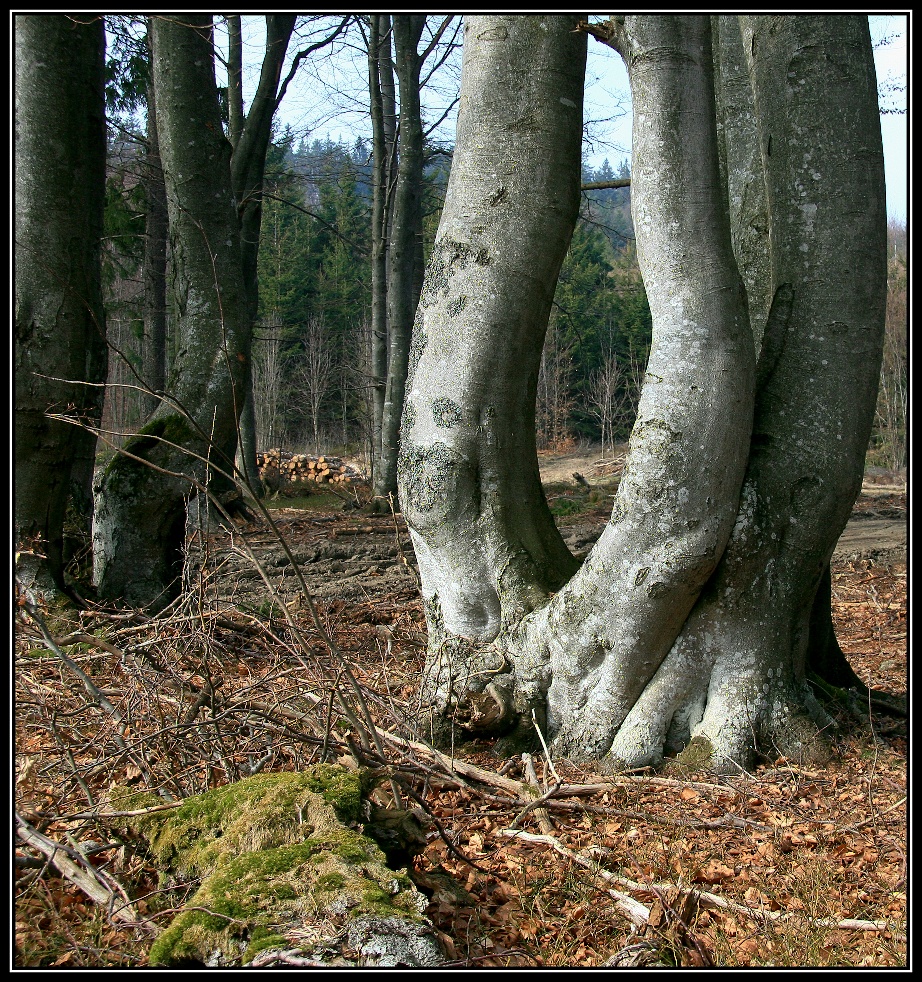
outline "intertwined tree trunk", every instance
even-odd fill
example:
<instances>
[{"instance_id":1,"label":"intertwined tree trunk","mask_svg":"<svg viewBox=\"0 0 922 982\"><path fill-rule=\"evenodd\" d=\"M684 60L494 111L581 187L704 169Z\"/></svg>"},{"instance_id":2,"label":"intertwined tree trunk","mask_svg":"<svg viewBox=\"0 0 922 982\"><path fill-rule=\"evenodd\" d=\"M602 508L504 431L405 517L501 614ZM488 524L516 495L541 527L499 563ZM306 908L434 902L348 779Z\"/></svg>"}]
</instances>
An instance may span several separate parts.
<instances>
[{"instance_id":1,"label":"intertwined tree trunk","mask_svg":"<svg viewBox=\"0 0 922 982\"><path fill-rule=\"evenodd\" d=\"M103 221L105 170L104 70L105 35L101 19L92 15L17 16L14 21L16 122L15 201L15 538L18 550L17 579L34 596L53 596L63 588L63 527L69 496L89 523L89 485L97 440L88 430L49 418L49 412L76 415L91 426L99 422L107 363L100 277L100 249Z\"/></svg>"},{"instance_id":2,"label":"intertwined tree trunk","mask_svg":"<svg viewBox=\"0 0 922 982\"><path fill-rule=\"evenodd\" d=\"M760 149L768 192L772 280L791 309L784 318L770 319L764 339L750 458L736 528L720 569L672 651L617 736L613 753L633 763L658 758L664 737L668 747L698 736L718 759L745 763L754 742L790 755L813 751L817 724L828 723L805 680L811 612L819 583L860 488L879 376L886 291L886 225L882 150L872 52L866 17L742 17L741 29L759 124Z\"/></svg>"},{"instance_id":3,"label":"intertwined tree trunk","mask_svg":"<svg viewBox=\"0 0 922 982\"><path fill-rule=\"evenodd\" d=\"M551 294L577 211L583 50L575 16L471 17L467 19L457 146L447 198L417 320L401 452L401 492L420 566L431 641L424 683L439 736L453 722L532 735L532 712L560 753L637 766L690 746L719 768L745 764L757 743L797 754L813 750L817 724L826 721L804 680L810 616L818 584L857 493L874 407L885 297L882 154L868 25L858 17L755 17L742 19L742 43L752 100L722 98L722 141L718 139L711 19L704 17L629 17L610 23L611 39L629 66L634 106L632 205L640 262L653 317L654 339L627 464L606 530L578 571L553 526L538 480L534 449L534 385ZM760 158L771 250L750 258L751 221L760 208L727 191L740 185L739 160L752 172ZM754 282L770 254L770 308L750 323L744 280ZM758 158L739 145L757 132ZM741 124L739 107L748 105L756 126ZM753 339L764 333L757 372Z\"/></svg>"},{"instance_id":4,"label":"intertwined tree trunk","mask_svg":"<svg viewBox=\"0 0 922 982\"><path fill-rule=\"evenodd\" d=\"M250 324L242 282L239 227L230 171L231 146L223 134L213 67L210 15L184 16L180 19L165 16L152 19L153 68L158 133L167 194L172 257L172 296L177 318L178 351L167 386L170 394L133 439L110 461L97 487L94 523L94 581L102 597L121 599L140 606L162 607L176 592L181 572L189 478L206 483L211 463L226 471L232 469L242 397L243 370L250 355Z\"/></svg>"}]
</instances>

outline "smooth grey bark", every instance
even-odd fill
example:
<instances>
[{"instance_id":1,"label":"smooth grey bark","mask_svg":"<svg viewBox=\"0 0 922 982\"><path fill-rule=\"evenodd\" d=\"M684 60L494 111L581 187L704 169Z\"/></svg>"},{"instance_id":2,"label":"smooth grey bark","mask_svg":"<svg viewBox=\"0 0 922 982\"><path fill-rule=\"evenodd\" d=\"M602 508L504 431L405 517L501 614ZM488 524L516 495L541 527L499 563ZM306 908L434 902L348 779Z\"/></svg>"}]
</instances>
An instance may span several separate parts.
<instances>
[{"instance_id":1,"label":"smooth grey bark","mask_svg":"<svg viewBox=\"0 0 922 982\"><path fill-rule=\"evenodd\" d=\"M579 17L509 16L466 18L456 147L440 225L427 269L414 330L400 450L400 495L419 563L432 645L425 687L434 702L444 704L468 688L465 678L497 663L497 654L480 649L565 582L576 566L555 526L540 483L535 447L534 408L541 349L556 281L578 213L585 37L574 30Z\"/></svg>"},{"instance_id":2,"label":"smooth grey bark","mask_svg":"<svg viewBox=\"0 0 922 982\"><path fill-rule=\"evenodd\" d=\"M792 756L823 754L816 741L817 727L830 723L805 682L811 615L819 583L858 493L873 416L881 357L886 289L883 160L872 51L866 17L741 17L743 42L754 96L770 215L772 283L788 308L785 317L771 318L764 340L773 357L762 370L748 467L738 519L721 567L654 680L649 684L616 738L613 753L626 763L655 762L663 753L696 739L721 767L747 766L756 745Z\"/></svg>"},{"instance_id":3,"label":"smooth grey bark","mask_svg":"<svg viewBox=\"0 0 922 982\"><path fill-rule=\"evenodd\" d=\"M401 493L419 564L431 644L423 684L439 737L455 723L527 736L533 710L557 753L637 767L687 747L687 759L725 769L747 765L756 746L797 755L815 751L817 727L828 722L805 683L805 658L817 586L857 493L873 414L882 340L886 258L882 157L871 46L863 17L744 17L741 30L771 239L770 296L758 373L746 296L734 252L748 253L747 237L736 233L751 210L729 200L738 160L756 177L739 118L748 100L722 102L722 141L718 140L710 18L643 16L612 21L612 36L629 67L635 111L632 204L641 267L653 315L654 340L628 459L607 529L575 575L561 543L549 528L539 549L517 530L548 513L506 476L534 472L535 497L540 495L533 443L535 366L547 317L535 297L552 290L574 218L559 205L578 178L578 140L560 129L571 102L579 115L572 30L555 17L469 18L466 31L458 139L448 194L416 325L401 457ZM764 253L744 267L751 280L764 262ZM542 148L536 134L554 135Z\"/></svg>"},{"instance_id":4,"label":"smooth grey bark","mask_svg":"<svg viewBox=\"0 0 922 982\"><path fill-rule=\"evenodd\" d=\"M413 323L418 301L415 272L418 246L422 233L422 216L423 136L420 112L420 59L418 47L425 21L425 14L396 14L392 18L397 78L400 98L398 156L393 210L387 249L388 277L386 298L388 338L387 376L381 422L381 451L373 488L376 499L385 499L398 491L398 450L400 425L404 404Z\"/></svg>"},{"instance_id":5,"label":"smooth grey bark","mask_svg":"<svg viewBox=\"0 0 922 982\"><path fill-rule=\"evenodd\" d=\"M266 157L271 136L272 121L277 107L282 68L297 16L286 14L268 14L266 18L266 47L258 85L252 104L244 118L241 87L236 84L228 87L230 121L229 132L233 149L231 165L232 184L238 211L242 272L247 314L253 324L258 313L258 252L261 230L262 204ZM257 453L252 389L251 364L249 359L244 367L243 408L240 419L240 453L243 474L253 494L261 493L255 457ZM230 18L232 39L240 35L239 14ZM231 66L235 77L238 67L237 52Z\"/></svg>"},{"instance_id":6,"label":"smooth grey bark","mask_svg":"<svg viewBox=\"0 0 922 982\"><path fill-rule=\"evenodd\" d=\"M523 691L533 703L540 677L549 669L548 726L559 753L598 758L607 752L619 726L672 644L697 597L716 566L733 527L746 460L753 408L754 354L744 292L733 253L718 164L710 25L707 17L628 17L621 45L630 75L634 108L632 187L632 212L639 261L652 313L653 341L626 467L614 503L611 521L579 572L555 598L522 626L524 646L533 662Z\"/></svg>"},{"instance_id":7,"label":"smooth grey bark","mask_svg":"<svg viewBox=\"0 0 922 982\"><path fill-rule=\"evenodd\" d=\"M717 122L722 182L726 188L734 253L746 287L751 325L758 355L772 300L768 224L768 209L754 101L741 39L739 17L722 15L712 17Z\"/></svg>"},{"instance_id":8,"label":"smooth grey bark","mask_svg":"<svg viewBox=\"0 0 922 982\"><path fill-rule=\"evenodd\" d=\"M14 329L15 387L15 504L14 537L18 555L16 570L18 583L34 597L54 597L64 585L62 548L64 519L70 493L86 497L85 475L91 475L96 439L89 431L47 417L54 412L76 416L94 427L99 421L107 363L100 277L100 246L103 223L105 166L104 69L105 35L101 18L89 15L15 16L15 306ZM77 505L89 517L89 508L78 500ZM75 490L71 480L83 474Z\"/></svg>"},{"instance_id":9,"label":"smooth grey bark","mask_svg":"<svg viewBox=\"0 0 922 982\"><path fill-rule=\"evenodd\" d=\"M242 397L243 369L250 355L251 332L242 280L237 211L231 184L230 145L223 135L214 73L210 15L184 15L182 19L160 16L152 18L153 71L158 131L167 195L172 256L170 285L179 347L167 387L170 394L141 429L110 462L97 485L94 524L94 581L102 597L159 609L178 591L190 477L203 484L209 480L208 461L227 472L232 468Z\"/></svg>"},{"instance_id":10,"label":"smooth grey bark","mask_svg":"<svg viewBox=\"0 0 922 982\"><path fill-rule=\"evenodd\" d=\"M739 17L722 15L711 18L714 43L718 130L722 180L726 183L735 255L746 286L751 325L761 366L757 371L757 386L767 377L776 356L770 343L762 353L762 340L772 297L772 282L767 199L753 93L742 43ZM849 687L859 682L836 641L831 615L830 572L828 565L823 575L827 590L818 590L811 618L808 670L833 685Z\"/></svg>"}]
</instances>

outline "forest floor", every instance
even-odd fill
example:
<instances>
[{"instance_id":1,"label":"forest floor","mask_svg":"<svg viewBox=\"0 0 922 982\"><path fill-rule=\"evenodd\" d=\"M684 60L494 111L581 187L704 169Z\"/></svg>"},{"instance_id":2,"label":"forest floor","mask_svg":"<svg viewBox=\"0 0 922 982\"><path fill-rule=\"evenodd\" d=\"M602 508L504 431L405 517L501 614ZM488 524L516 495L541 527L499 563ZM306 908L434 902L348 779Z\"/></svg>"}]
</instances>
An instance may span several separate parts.
<instances>
[{"instance_id":1,"label":"forest floor","mask_svg":"<svg viewBox=\"0 0 922 982\"><path fill-rule=\"evenodd\" d=\"M452 965L468 967L642 965L656 961L680 965L893 967L907 965L907 724L904 716L876 701L864 705L845 693L831 708L830 763L810 769L771 753L750 773L728 776L645 770L609 777L535 755L533 776L524 760L496 758L487 739L454 748L468 776L440 770L421 746L402 762L408 774L430 774L416 785L431 831L412 868ZM123 891L132 901L132 918L115 919L21 841L17 843L15 961L16 966L143 966L156 919L165 914L153 870L141 847L118 837L92 814L114 780L191 795L259 768L290 771L317 760L318 742L298 730L304 693L340 671L311 621L310 605L274 533L262 520L202 537L207 563L190 581L186 602L160 620L89 612L57 626L59 641L109 705L108 711L66 664L24 631L17 639L16 809L34 830L63 845L115 896ZM401 517L344 508L350 492L273 500L271 514L301 572L323 626L363 687L383 730L414 717L415 685L423 664L425 629L410 541ZM906 706L906 484L866 483L833 559L833 614L840 643L864 683ZM578 454L541 461L549 501L571 551L587 551L606 523L621 461ZM537 783L545 808L526 807L515 788ZM308 662L292 640L292 624L300 624L312 653ZM270 592L246 551L257 559L274 590ZM141 650L159 672L139 668Z\"/></svg>"}]
</instances>

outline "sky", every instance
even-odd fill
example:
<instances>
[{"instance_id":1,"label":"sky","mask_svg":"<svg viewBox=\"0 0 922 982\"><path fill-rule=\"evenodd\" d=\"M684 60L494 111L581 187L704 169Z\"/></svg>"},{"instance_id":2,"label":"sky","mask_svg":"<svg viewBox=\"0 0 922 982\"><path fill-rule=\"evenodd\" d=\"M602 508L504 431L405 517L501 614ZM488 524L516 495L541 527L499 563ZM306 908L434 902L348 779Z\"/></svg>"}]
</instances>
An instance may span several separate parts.
<instances>
[{"instance_id":1,"label":"sky","mask_svg":"<svg viewBox=\"0 0 922 982\"><path fill-rule=\"evenodd\" d=\"M335 58L315 61L296 77L280 108L278 119L282 125L288 123L298 136L309 134L309 139L328 137L352 144L357 136L370 137L364 85L367 73L364 51L340 47ZM597 169L607 157L613 168L630 156L631 134L630 90L623 62L614 51L590 38L587 64L585 162ZM909 117L905 90L886 99L886 106L905 110L900 113L887 113L881 116L887 191L887 215L905 221L907 214ZM905 85L908 74L907 14L871 15L870 19L879 87L892 82ZM445 94L430 91L427 101L430 120L439 117L449 101ZM258 64L263 39L253 32L245 40L245 60ZM254 68L244 80L245 99L251 96L259 68ZM445 120L440 132L449 141L453 133L454 113ZM244 18L251 30L260 26L262 17ZM885 37L891 38L887 43L878 43ZM297 50L294 39L290 50Z\"/></svg>"},{"instance_id":2,"label":"sky","mask_svg":"<svg viewBox=\"0 0 922 982\"><path fill-rule=\"evenodd\" d=\"M590 40L589 56L587 64L586 119L596 115L601 118L615 100L624 106L624 115L605 127L598 127L599 139L590 143L589 161L597 168L606 156L614 168L629 154L631 141L630 96L627 74L622 60L614 51ZM884 147L888 216L905 221L907 213L908 113L888 113L881 116L882 136ZM872 39L875 44L875 63L879 86L891 82L905 83L908 73L907 38L907 18L902 15L880 15L869 17ZM887 107L907 109L906 91L886 100ZM893 38L887 44L877 44L884 36ZM597 128L589 126L591 135Z\"/></svg>"}]
</instances>

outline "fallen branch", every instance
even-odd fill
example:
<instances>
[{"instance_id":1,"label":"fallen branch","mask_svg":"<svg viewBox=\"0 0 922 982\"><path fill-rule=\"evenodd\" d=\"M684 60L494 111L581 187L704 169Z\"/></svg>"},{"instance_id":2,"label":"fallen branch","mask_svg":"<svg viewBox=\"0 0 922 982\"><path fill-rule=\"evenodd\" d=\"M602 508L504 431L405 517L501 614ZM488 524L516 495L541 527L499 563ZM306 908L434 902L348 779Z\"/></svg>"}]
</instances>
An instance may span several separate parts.
<instances>
[{"instance_id":1,"label":"fallen branch","mask_svg":"<svg viewBox=\"0 0 922 982\"><path fill-rule=\"evenodd\" d=\"M501 829L499 834L529 842L544 844L609 882L616 883L638 892L658 894L662 891L677 890L688 892L704 908L728 910L754 920L773 922L804 919L817 926L846 930L879 931L892 931L899 934L889 922L854 919L814 918L806 915L756 909L716 895L670 882L650 884L643 884L612 873L605 869L595 860L567 848L552 835L540 835L513 829Z\"/></svg>"},{"instance_id":2,"label":"fallen branch","mask_svg":"<svg viewBox=\"0 0 922 982\"><path fill-rule=\"evenodd\" d=\"M543 834L553 834L555 828L548 811L542 804L557 793L560 788L559 782L543 795L537 798L518 813L509 827L516 828L527 813L532 810ZM534 788L539 789L538 780L532 756L523 752L522 757L526 778Z\"/></svg>"},{"instance_id":3,"label":"fallen branch","mask_svg":"<svg viewBox=\"0 0 922 982\"><path fill-rule=\"evenodd\" d=\"M150 787L155 783L144 761L137 756L124 740L128 725L115 707L82 669L69 657L63 651L52 636L44 619L34 605L27 602L25 608L29 615L36 623L42 636L45 647L61 661L76 678L80 680L89 696L93 699L104 713L109 715L116 727L113 738L119 747L144 777Z\"/></svg>"},{"instance_id":4,"label":"fallen branch","mask_svg":"<svg viewBox=\"0 0 922 982\"><path fill-rule=\"evenodd\" d=\"M111 918L128 922L143 929L148 933L154 934L158 931L152 924L139 918L130 901L120 900L112 889L102 882L100 875L83 855L81 858L90 871L84 870L68 855L65 847L40 833L17 813L17 836L27 845L45 855L61 874L80 889L96 903L105 909Z\"/></svg>"},{"instance_id":5,"label":"fallen branch","mask_svg":"<svg viewBox=\"0 0 922 982\"><path fill-rule=\"evenodd\" d=\"M500 829L498 834L532 843L546 844L565 857L588 869L596 875L610 882L615 882L618 878L600 866L597 862L567 848L555 836L533 834L514 829ZM650 909L632 897L609 887L606 892L612 897L619 912L639 928L645 927L650 915Z\"/></svg>"}]
</instances>

